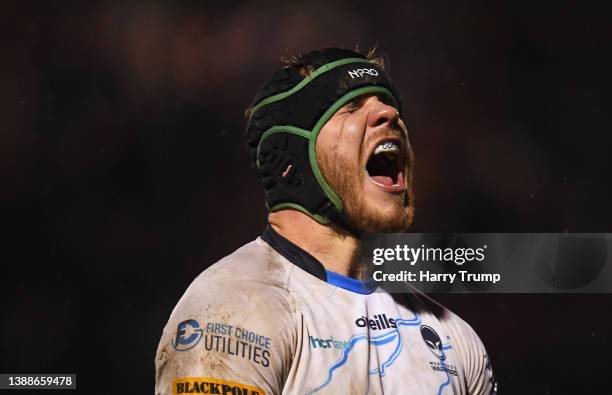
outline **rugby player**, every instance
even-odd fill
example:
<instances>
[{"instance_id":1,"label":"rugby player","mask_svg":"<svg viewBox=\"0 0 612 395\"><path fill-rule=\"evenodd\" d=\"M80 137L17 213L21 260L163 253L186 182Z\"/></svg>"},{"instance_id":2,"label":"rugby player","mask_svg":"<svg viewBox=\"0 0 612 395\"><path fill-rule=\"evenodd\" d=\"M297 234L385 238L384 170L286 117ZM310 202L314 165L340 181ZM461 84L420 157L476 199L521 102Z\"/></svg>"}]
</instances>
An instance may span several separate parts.
<instances>
[{"instance_id":1,"label":"rugby player","mask_svg":"<svg viewBox=\"0 0 612 395\"><path fill-rule=\"evenodd\" d=\"M204 270L191 284L175 308L163 332L156 356L156 394L208 393L213 394L494 394L495 384L486 351L475 332L458 317L421 294L390 295L360 277L360 239L365 232L401 232L411 224L414 208L412 177L413 157L402 115L401 99L380 58L342 49L327 48L295 57L258 90L249 112L246 133L251 158L264 187L270 222L261 236Z\"/></svg>"}]
</instances>

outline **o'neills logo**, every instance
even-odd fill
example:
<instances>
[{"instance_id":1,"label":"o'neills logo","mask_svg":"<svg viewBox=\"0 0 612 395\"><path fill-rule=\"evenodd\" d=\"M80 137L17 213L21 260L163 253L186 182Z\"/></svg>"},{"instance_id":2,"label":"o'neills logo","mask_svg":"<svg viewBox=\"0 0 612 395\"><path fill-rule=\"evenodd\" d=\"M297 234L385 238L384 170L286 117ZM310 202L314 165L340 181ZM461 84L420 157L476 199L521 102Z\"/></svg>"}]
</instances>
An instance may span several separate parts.
<instances>
[{"instance_id":1,"label":"o'neills logo","mask_svg":"<svg viewBox=\"0 0 612 395\"><path fill-rule=\"evenodd\" d=\"M200 393L207 394L232 395L265 395L265 391L260 388L250 386L235 382L217 379L198 377L190 377L186 378L181 378L173 380L173 395L184 394Z\"/></svg>"},{"instance_id":2,"label":"o'neills logo","mask_svg":"<svg viewBox=\"0 0 612 395\"><path fill-rule=\"evenodd\" d=\"M368 327L372 330L379 330L393 328L397 328L394 318L387 318L386 314L378 314L370 318L363 316L357 319L354 323L359 327Z\"/></svg>"}]
</instances>

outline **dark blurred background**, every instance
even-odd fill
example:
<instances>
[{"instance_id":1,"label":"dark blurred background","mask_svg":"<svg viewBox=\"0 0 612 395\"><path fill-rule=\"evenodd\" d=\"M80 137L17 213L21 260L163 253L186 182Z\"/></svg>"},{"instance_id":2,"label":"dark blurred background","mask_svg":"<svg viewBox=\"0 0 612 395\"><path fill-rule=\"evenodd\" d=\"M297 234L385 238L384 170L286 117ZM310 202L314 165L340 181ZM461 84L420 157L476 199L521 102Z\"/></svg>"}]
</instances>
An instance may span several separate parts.
<instances>
[{"instance_id":1,"label":"dark blurred background","mask_svg":"<svg viewBox=\"0 0 612 395\"><path fill-rule=\"evenodd\" d=\"M279 66L278 58L324 46L376 46L390 58L390 72L401 91L416 157L417 214L413 232L612 232L610 153L612 141L608 76L612 68L610 7L588 2L530 1L480 2L382 1L308 1L288 2L103 2L2 2L0 89L0 196L2 219L2 293L0 335L0 372L77 372L79 392L88 394L153 393L154 356L161 331L171 311L190 281L202 270L259 234L266 221L263 193L249 164L243 136L243 113L258 86ZM588 394L606 392L609 376L612 328L610 295L445 295L440 299L474 326L489 349L502 394Z\"/></svg>"}]
</instances>

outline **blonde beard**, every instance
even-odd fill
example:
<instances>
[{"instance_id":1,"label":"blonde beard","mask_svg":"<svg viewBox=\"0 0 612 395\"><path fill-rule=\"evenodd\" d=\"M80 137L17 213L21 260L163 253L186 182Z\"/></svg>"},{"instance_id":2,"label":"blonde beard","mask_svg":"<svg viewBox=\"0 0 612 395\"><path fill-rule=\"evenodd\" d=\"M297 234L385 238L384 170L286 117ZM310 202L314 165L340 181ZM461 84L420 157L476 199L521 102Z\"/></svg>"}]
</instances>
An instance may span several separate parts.
<instances>
[{"instance_id":1,"label":"blonde beard","mask_svg":"<svg viewBox=\"0 0 612 395\"><path fill-rule=\"evenodd\" d=\"M406 230L412 222L414 214L414 196L412 188L412 172L409 168L407 180L407 191L401 204L394 204L391 213L387 210L383 211L368 204L362 197L362 185L360 177L355 177L355 173L347 174L347 169L352 169L353 165L340 156L327 155L318 153L319 166L326 181L342 201L344 205L343 214L349 225L367 233L380 233L401 232Z\"/></svg>"}]
</instances>

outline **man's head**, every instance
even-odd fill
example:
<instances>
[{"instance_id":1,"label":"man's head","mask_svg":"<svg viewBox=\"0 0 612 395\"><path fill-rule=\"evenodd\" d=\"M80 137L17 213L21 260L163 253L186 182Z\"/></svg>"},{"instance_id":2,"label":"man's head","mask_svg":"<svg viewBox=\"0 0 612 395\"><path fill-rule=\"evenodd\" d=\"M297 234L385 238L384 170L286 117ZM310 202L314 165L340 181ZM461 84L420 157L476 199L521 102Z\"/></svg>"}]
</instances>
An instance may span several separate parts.
<instances>
[{"instance_id":1,"label":"man's head","mask_svg":"<svg viewBox=\"0 0 612 395\"><path fill-rule=\"evenodd\" d=\"M369 232L402 231L410 224L414 209L411 183L412 154L408 141L406 128L401 119L401 105L397 91L386 75L381 62L352 51L337 49L324 49L293 58L291 62L276 73L258 92L251 108L247 128L247 139L251 152L251 156L266 191L266 202L270 210L297 209L323 224L332 223L354 233Z\"/></svg>"}]
</instances>

